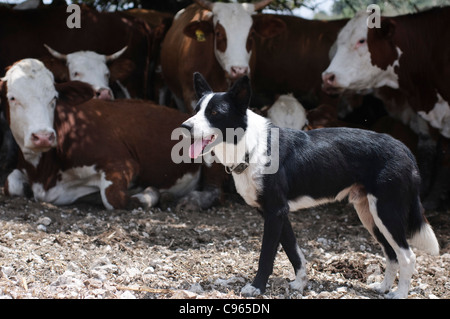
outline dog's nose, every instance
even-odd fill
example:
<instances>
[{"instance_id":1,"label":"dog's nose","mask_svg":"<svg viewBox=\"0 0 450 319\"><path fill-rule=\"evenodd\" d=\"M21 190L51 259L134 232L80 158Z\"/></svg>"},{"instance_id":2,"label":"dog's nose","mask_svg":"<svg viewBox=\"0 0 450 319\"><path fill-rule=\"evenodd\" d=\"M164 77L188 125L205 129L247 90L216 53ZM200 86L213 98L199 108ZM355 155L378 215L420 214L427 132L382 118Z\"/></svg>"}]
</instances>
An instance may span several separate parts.
<instances>
[{"instance_id":1,"label":"dog's nose","mask_svg":"<svg viewBox=\"0 0 450 319\"><path fill-rule=\"evenodd\" d=\"M191 131L193 126L191 124L184 122L181 126L181 127L186 129L190 132Z\"/></svg>"}]
</instances>

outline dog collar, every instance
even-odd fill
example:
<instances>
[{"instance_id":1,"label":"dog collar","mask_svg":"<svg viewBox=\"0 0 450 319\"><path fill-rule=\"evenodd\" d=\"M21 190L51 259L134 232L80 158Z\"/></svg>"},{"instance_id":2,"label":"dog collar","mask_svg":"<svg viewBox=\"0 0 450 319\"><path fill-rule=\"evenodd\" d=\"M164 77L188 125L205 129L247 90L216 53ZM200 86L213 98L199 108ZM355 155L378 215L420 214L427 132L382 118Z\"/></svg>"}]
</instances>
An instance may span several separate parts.
<instances>
[{"instance_id":1,"label":"dog collar","mask_svg":"<svg viewBox=\"0 0 450 319\"><path fill-rule=\"evenodd\" d=\"M225 168L226 173L229 174L233 173L240 174L246 170L248 168L250 155L247 151L244 158L244 162L231 166L224 166ZM271 153L271 129L274 125L270 125L267 136L267 154L270 155Z\"/></svg>"},{"instance_id":2,"label":"dog collar","mask_svg":"<svg viewBox=\"0 0 450 319\"><path fill-rule=\"evenodd\" d=\"M249 153L246 152L244 160L244 162L236 165L230 166L225 166L225 169L226 173L230 174L233 173L240 174L246 170L248 168L249 164Z\"/></svg>"}]
</instances>

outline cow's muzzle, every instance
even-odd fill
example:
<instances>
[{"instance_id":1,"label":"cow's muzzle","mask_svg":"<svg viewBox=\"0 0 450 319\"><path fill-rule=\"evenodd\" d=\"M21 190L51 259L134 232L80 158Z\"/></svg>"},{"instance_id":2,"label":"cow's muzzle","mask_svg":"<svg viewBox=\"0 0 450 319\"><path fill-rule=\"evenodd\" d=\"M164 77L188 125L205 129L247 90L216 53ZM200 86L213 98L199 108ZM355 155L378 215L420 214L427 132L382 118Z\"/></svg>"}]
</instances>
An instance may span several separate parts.
<instances>
[{"instance_id":1,"label":"cow's muzzle","mask_svg":"<svg viewBox=\"0 0 450 319\"><path fill-rule=\"evenodd\" d=\"M324 72L322 75L322 89L325 93L330 94L336 94L340 92L341 90L338 86L336 80L336 76L334 73L330 72Z\"/></svg>"},{"instance_id":2,"label":"cow's muzzle","mask_svg":"<svg viewBox=\"0 0 450 319\"><path fill-rule=\"evenodd\" d=\"M30 138L32 144L35 149L40 150L47 150L51 148L56 146L56 135L54 131L52 130L43 130L32 133Z\"/></svg>"},{"instance_id":3,"label":"cow's muzzle","mask_svg":"<svg viewBox=\"0 0 450 319\"><path fill-rule=\"evenodd\" d=\"M112 91L108 88L101 88L97 90L96 90L95 94L95 98L107 100L113 100L114 98Z\"/></svg>"},{"instance_id":4,"label":"cow's muzzle","mask_svg":"<svg viewBox=\"0 0 450 319\"><path fill-rule=\"evenodd\" d=\"M229 73L229 78L234 81L246 75L248 75L249 71L249 68L245 66L232 66Z\"/></svg>"}]
</instances>

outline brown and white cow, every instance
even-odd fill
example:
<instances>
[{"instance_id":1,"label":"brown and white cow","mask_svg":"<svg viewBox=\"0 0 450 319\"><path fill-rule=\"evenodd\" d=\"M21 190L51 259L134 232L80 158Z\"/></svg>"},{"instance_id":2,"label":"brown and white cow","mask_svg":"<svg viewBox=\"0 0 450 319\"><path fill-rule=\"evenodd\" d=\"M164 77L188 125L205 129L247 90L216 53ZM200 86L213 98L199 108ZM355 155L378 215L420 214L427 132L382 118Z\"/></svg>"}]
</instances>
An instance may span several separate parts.
<instances>
[{"instance_id":1,"label":"brown and white cow","mask_svg":"<svg viewBox=\"0 0 450 319\"><path fill-rule=\"evenodd\" d=\"M435 209L441 198L448 196L450 188L450 159L447 152L450 147L450 30L448 23L450 16L450 6L432 9L415 14L411 14L394 17L381 17L380 28L368 28L367 23L368 13L361 12L348 22L339 34L337 41L337 51L329 66L323 73L323 87L326 92L338 92L346 89L355 90L376 89L378 95L388 102L388 106L403 120L403 115L408 114L409 126L419 133L420 139L426 138L426 145L420 140L418 146L424 145L427 150L433 142L427 125L420 124L423 120L440 133L437 143L436 156L436 171L433 184L423 206ZM384 86L397 90L401 101L392 107L388 98L391 94L386 94ZM417 114L421 117L418 121Z\"/></svg>"},{"instance_id":2,"label":"brown and white cow","mask_svg":"<svg viewBox=\"0 0 450 319\"><path fill-rule=\"evenodd\" d=\"M412 14L394 17L382 17L380 28L368 28L367 23L368 14L364 12L359 13L349 21L339 34L337 41L337 51L329 66L323 73L323 81L324 89L330 92L343 89L360 90L378 88L385 86L400 90L406 97L408 104L445 137L450 139L450 59L450 30L448 23L450 16L450 7L432 9L416 14Z\"/></svg>"},{"instance_id":3,"label":"brown and white cow","mask_svg":"<svg viewBox=\"0 0 450 319\"><path fill-rule=\"evenodd\" d=\"M10 68L1 82L1 102L14 137L20 147L18 167L9 175L5 184L5 195L25 196L26 192L25 184L30 186L36 200L49 202L59 205L71 204L84 195L100 192L103 204L108 209L125 208L130 200L127 190L132 186L146 188L145 191L132 196L144 205L153 205L159 196L150 186L180 197L195 188L200 176L200 164L182 163L176 164L172 161L171 152L176 142L171 140L171 132L187 119L187 115L172 109L142 101L125 100L107 101L92 98L92 88L88 85L78 81L55 85L53 75L40 61L33 59L23 59Z\"/></svg>"},{"instance_id":4,"label":"brown and white cow","mask_svg":"<svg viewBox=\"0 0 450 319\"><path fill-rule=\"evenodd\" d=\"M253 25L252 14L269 4L272 0L262 0L254 4L248 3L223 3L195 0L196 4L189 6L178 13L165 37L162 47L161 58L161 65L164 79L172 92L184 102L184 106L190 113L193 109L193 103L196 99L193 88L192 73L201 71L214 91L225 91L231 82L244 75L250 74L249 61L251 54L253 30L259 36L273 36L284 28L284 23L276 18L270 20L270 24L262 25L258 29ZM269 28L273 31L265 30Z\"/></svg>"},{"instance_id":5,"label":"brown and white cow","mask_svg":"<svg viewBox=\"0 0 450 319\"><path fill-rule=\"evenodd\" d=\"M44 45L52 56L65 63L67 67L70 81L80 81L90 84L94 90L96 99L97 98L109 100L114 99L114 95L109 85L111 75L107 64L115 60L121 56L128 47L125 47L118 51L110 55L104 55L91 51L79 51L68 54L63 54L44 44ZM125 97L129 98L130 96L127 90L123 87ZM116 75L112 75L112 79L116 79Z\"/></svg>"},{"instance_id":6,"label":"brown and white cow","mask_svg":"<svg viewBox=\"0 0 450 319\"><path fill-rule=\"evenodd\" d=\"M0 67L1 71L15 62L24 58L51 59L58 61L51 56L43 44L46 44L58 52L67 53L87 50L106 55L116 52L127 46L127 50L117 59L109 64L110 73L127 88L132 98L148 98L151 89L149 80L150 64L153 59L153 30L143 21L120 12L99 12L94 8L81 4L80 18L81 28L68 28L67 23L68 15L66 6L48 6L32 10L13 10L0 6ZM59 82L69 81L69 76L65 78L54 78ZM56 71L49 64L45 61L46 65L52 72ZM116 86L111 84L113 91L121 91ZM67 69L63 62L58 64Z\"/></svg>"}]
</instances>

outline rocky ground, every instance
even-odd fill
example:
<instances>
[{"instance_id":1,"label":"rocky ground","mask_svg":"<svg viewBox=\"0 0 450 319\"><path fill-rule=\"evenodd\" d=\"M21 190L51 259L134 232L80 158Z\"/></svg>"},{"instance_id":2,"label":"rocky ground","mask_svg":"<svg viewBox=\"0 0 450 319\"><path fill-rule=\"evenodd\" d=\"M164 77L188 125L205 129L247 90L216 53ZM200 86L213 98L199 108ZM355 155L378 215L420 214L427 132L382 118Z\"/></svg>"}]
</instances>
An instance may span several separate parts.
<instances>
[{"instance_id":1,"label":"rocky ground","mask_svg":"<svg viewBox=\"0 0 450 319\"><path fill-rule=\"evenodd\" d=\"M263 224L260 215L235 196L230 196L224 204L203 212L175 211L174 207L146 209L107 211L101 207L84 204L60 207L21 198L11 198L0 195L0 298L233 298L243 298L240 294L241 288L252 279L256 272ZM343 202L292 213L291 220L299 243L307 260L308 284L303 294L290 290L288 282L294 279L294 273L286 256L280 248L266 294L258 298L334 298L384 298L368 289L367 285L382 279L384 264L381 250L361 224L352 207ZM426 213L442 246L440 256L433 257L417 251L417 272L413 277L409 298L450 298L450 292L450 231L450 211Z\"/></svg>"}]
</instances>

